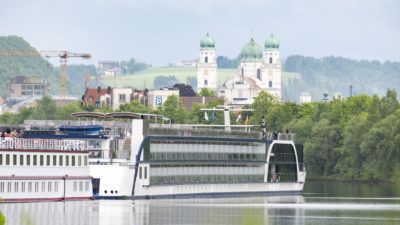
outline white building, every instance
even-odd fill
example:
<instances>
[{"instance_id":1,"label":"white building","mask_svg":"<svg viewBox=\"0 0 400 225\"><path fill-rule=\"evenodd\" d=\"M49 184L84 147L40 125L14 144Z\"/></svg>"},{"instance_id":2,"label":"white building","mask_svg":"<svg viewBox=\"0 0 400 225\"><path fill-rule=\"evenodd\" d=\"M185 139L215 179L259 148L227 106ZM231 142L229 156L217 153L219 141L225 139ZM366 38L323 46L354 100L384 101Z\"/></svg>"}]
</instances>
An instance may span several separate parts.
<instances>
[{"instance_id":1,"label":"white building","mask_svg":"<svg viewBox=\"0 0 400 225\"><path fill-rule=\"evenodd\" d=\"M215 91L217 87L217 67L215 51L215 42L213 38L212 39L207 32L206 36L201 39L200 44L200 56L197 65L197 89L199 93L202 88L207 88L211 90Z\"/></svg>"},{"instance_id":2,"label":"white building","mask_svg":"<svg viewBox=\"0 0 400 225\"><path fill-rule=\"evenodd\" d=\"M242 102L247 102L257 96L259 92L264 91L281 99L281 66L279 56L279 41L272 35L265 41L264 50L251 38L250 42L243 47L241 53L241 60L238 67L237 76L227 80L221 90L220 88L218 95L225 98L227 102L236 104Z\"/></svg>"},{"instance_id":3,"label":"white building","mask_svg":"<svg viewBox=\"0 0 400 225\"><path fill-rule=\"evenodd\" d=\"M112 93L112 108L114 111L118 109L121 104L125 104L131 102L131 98L132 92L133 94L132 88L113 88Z\"/></svg>"},{"instance_id":4,"label":"white building","mask_svg":"<svg viewBox=\"0 0 400 225\"><path fill-rule=\"evenodd\" d=\"M154 109L163 105L164 103L170 95L175 95L179 97L179 90L153 90L148 92L148 106L152 107Z\"/></svg>"},{"instance_id":5,"label":"white building","mask_svg":"<svg viewBox=\"0 0 400 225\"><path fill-rule=\"evenodd\" d=\"M301 92L300 99L300 104L309 103L311 102L311 98L312 98L310 94L307 92L303 92L302 94Z\"/></svg>"}]
</instances>

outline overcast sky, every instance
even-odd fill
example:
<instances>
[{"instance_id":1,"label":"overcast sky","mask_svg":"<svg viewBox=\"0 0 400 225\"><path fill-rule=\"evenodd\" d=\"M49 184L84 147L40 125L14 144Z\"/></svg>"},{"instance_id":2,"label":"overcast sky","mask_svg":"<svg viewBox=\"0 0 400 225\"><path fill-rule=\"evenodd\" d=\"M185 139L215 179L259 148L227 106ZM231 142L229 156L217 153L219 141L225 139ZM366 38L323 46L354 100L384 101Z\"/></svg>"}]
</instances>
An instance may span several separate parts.
<instances>
[{"instance_id":1,"label":"overcast sky","mask_svg":"<svg viewBox=\"0 0 400 225\"><path fill-rule=\"evenodd\" d=\"M90 53L94 56L91 63L95 63L99 60L125 60L133 57L156 66L179 62L180 60L197 58L199 53L199 41L208 31L216 42L216 54L235 58L240 52L241 48L250 40L252 30L256 41L262 46L267 37L272 33L279 39L282 59L294 54L318 57L334 55L358 59L400 61L400 0L336 0L332 1L314 0L199 0L112 0L0 0L0 35L17 35L22 37L38 50L66 50L74 52Z\"/></svg>"}]
</instances>

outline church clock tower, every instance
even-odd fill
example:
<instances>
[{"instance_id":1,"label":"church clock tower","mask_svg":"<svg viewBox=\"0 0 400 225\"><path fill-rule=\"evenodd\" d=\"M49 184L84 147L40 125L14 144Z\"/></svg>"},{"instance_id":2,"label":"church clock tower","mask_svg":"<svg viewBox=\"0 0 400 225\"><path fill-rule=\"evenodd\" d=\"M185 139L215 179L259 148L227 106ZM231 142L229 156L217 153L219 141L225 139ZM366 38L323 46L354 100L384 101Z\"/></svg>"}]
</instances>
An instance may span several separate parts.
<instances>
[{"instance_id":1,"label":"church clock tower","mask_svg":"<svg viewBox=\"0 0 400 225\"><path fill-rule=\"evenodd\" d=\"M265 87L263 87L268 93L277 97L281 98L281 66L279 54L279 43L278 39L271 34L269 38L265 41L264 46L263 61L261 71L262 69L262 76L266 83Z\"/></svg>"},{"instance_id":2,"label":"church clock tower","mask_svg":"<svg viewBox=\"0 0 400 225\"><path fill-rule=\"evenodd\" d=\"M210 90L215 91L217 87L217 66L215 52L215 42L213 38L207 33L200 41L200 56L197 65L197 91L200 92L202 88L207 88Z\"/></svg>"}]
</instances>

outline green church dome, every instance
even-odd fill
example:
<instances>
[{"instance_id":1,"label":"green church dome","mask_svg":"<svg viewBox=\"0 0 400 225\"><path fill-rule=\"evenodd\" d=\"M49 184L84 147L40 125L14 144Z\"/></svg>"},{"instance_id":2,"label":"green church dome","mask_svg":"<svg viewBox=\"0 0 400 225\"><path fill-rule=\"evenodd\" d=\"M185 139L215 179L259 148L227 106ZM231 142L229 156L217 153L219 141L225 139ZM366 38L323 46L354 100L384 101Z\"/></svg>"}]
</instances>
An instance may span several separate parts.
<instances>
[{"instance_id":1,"label":"green church dome","mask_svg":"<svg viewBox=\"0 0 400 225\"><path fill-rule=\"evenodd\" d=\"M201 39L200 44L201 49L213 49L215 46L215 42L213 38L209 36L208 32L205 36Z\"/></svg>"},{"instance_id":2,"label":"green church dome","mask_svg":"<svg viewBox=\"0 0 400 225\"><path fill-rule=\"evenodd\" d=\"M273 34L271 34L269 38L265 41L265 49L270 50L278 50L279 48L279 43L278 39L273 36Z\"/></svg>"},{"instance_id":3,"label":"green church dome","mask_svg":"<svg viewBox=\"0 0 400 225\"><path fill-rule=\"evenodd\" d=\"M263 50L262 49L252 38L250 42L243 47L241 53L241 61L261 61L262 59L262 54Z\"/></svg>"}]
</instances>

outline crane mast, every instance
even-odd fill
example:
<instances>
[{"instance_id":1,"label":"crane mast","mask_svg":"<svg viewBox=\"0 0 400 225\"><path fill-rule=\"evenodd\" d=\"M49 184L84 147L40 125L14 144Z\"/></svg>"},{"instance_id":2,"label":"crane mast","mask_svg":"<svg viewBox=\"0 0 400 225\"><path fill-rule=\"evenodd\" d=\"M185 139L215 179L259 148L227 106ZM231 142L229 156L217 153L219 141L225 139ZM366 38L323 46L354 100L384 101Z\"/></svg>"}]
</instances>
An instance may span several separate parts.
<instances>
[{"instance_id":1,"label":"crane mast","mask_svg":"<svg viewBox=\"0 0 400 225\"><path fill-rule=\"evenodd\" d=\"M0 56L7 57L43 57L48 59L51 58L59 58L60 60L60 105L65 105L66 89L66 67L67 59L70 58L75 58L90 59L91 55L89 54L83 53L76 53L65 51L45 51L43 50L37 51L33 49L31 50L8 50L0 51Z\"/></svg>"}]
</instances>

